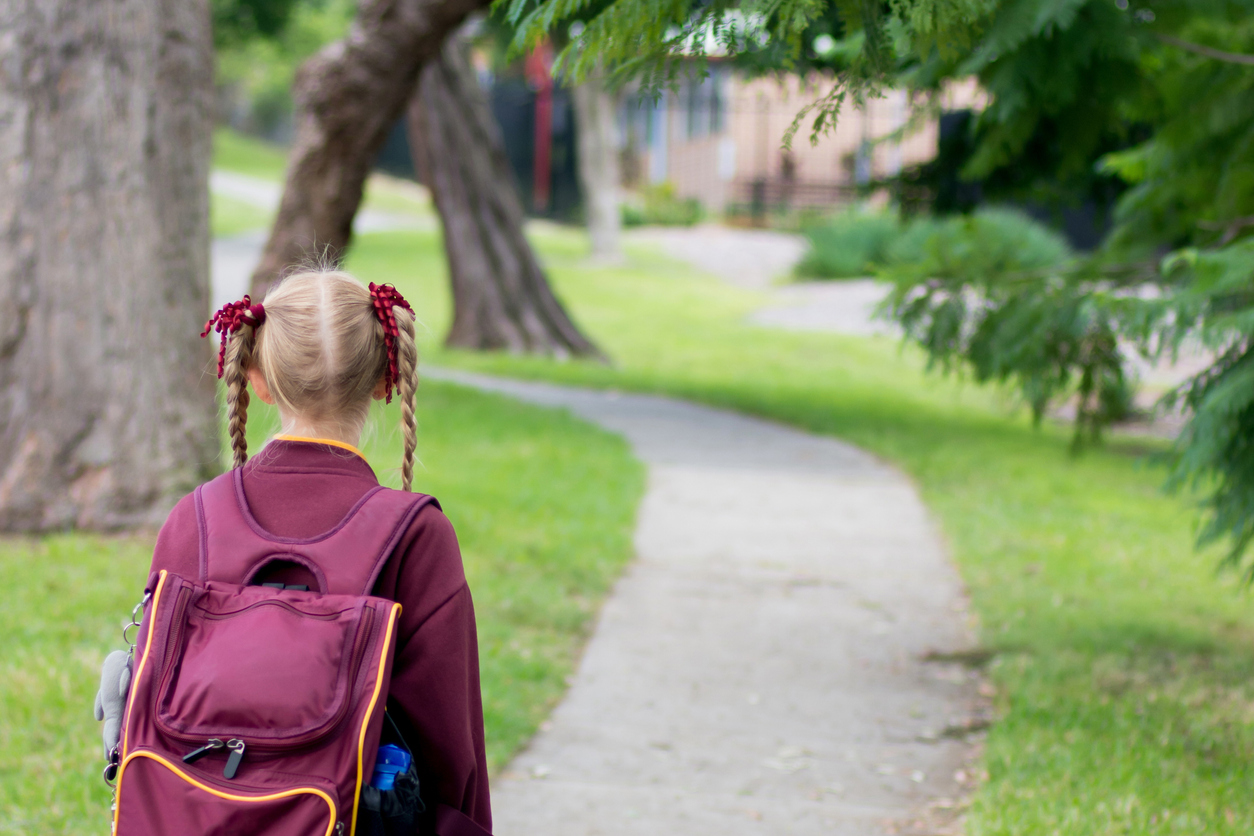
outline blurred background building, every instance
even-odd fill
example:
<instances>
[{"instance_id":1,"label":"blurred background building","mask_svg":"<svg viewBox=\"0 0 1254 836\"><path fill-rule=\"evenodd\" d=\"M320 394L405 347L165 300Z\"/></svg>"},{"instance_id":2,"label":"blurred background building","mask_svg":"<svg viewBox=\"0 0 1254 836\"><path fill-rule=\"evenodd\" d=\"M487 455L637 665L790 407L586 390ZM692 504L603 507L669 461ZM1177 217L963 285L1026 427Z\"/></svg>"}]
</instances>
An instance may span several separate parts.
<instances>
[{"instance_id":1,"label":"blurred background building","mask_svg":"<svg viewBox=\"0 0 1254 836\"><path fill-rule=\"evenodd\" d=\"M847 106L833 130L812 144L808 124L802 125L788 150L780 142L802 107L826 90L831 80L818 78L803 84L797 78L747 78L715 62L706 78L690 78L656 96L626 90L619 95L619 143L628 217L646 194L664 193L666 198L695 202L701 215L751 219L770 213L837 208L865 197L865 188L935 158L942 112L967 110L979 102L974 83L949 90L934 113L911 123L910 93L896 89L860 108ZM577 218L581 201L576 158L577 132L569 90L557 84L546 95L522 74L486 74L482 74L525 205L535 215L563 219ZM379 159L379 167L399 176L414 177L404 125L399 123ZM548 131L537 119L538 114L547 116Z\"/></svg>"}]
</instances>

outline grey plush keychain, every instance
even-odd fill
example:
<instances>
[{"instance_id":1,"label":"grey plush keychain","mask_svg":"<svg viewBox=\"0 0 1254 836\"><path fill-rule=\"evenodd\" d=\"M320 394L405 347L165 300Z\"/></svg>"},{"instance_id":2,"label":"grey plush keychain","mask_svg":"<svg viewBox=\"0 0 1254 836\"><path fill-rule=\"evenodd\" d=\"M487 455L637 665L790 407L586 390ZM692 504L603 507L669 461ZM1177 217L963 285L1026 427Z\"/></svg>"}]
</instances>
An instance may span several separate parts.
<instances>
[{"instance_id":1,"label":"grey plush keychain","mask_svg":"<svg viewBox=\"0 0 1254 836\"><path fill-rule=\"evenodd\" d=\"M94 716L97 721L105 721L102 732L105 759L110 760L111 754L118 744L131 676L130 659L128 652L116 649L105 658L102 668L100 687L95 699Z\"/></svg>"}]
</instances>

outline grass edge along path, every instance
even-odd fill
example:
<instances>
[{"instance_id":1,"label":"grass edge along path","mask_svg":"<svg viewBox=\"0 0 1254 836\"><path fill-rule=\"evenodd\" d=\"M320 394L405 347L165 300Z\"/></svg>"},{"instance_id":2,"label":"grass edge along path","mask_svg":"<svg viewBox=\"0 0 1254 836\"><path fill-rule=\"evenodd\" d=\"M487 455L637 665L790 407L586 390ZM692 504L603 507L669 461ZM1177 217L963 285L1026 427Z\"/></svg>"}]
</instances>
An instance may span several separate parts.
<instances>
[{"instance_id":1,"label":"grass edge along path","mask_svg":"<svg viewBox=\"0 0 1254 836\"><path fill-rule=\"evenodd\" d=\"M476 607L489 760L496 770L529 738L563 693L600 602L631 556L636 507L643 490L643 471L621 439L563 413L451 385L424 382L419 395L420 442L414 489L436 495L457 530ZM0 669L0 834L94 833L107 828L109 793L100 776L99 726L91 717L91 707L104 654L121 646L120 627L142 589L151 554L154 535L112 536L69 533L44 538L0 538L0 587L7 592L0 619L5 644ZM399 486L400 443L397 404L375 409L363 448L384 485ZM273 412L260 403L250 409L250 449L255 451L278 426Z\"/></svg>"},{"instance_id":2,"label":"grass edge along path","mask_svg":"<svg viewBox=\"0 0 1254 836\"><path fill-rule=\"evenodd\" d=\"M448 303L437 236L421 232L362 237L348 265L366 280L393 280L416 304L428 327L426 360L472 370L559 382L667 394L756 414L848 440L902 467L917 483L970 590L984 644L994 653L990 668L1000 718L985 742L987 780L975 794L966 827L970 835L1007 834L1254 833L1254 810L1245 801L1254 731L1254 610L1233 577L1215 577L1215 556L1193 551L1194 514L1186 501L1160 492L1162 476L1145 458L1162 444L1119 438L1076 459L1067 455L1068 431L1057 426L1036 430L992 393L926 374L916 353L887 340L770 331L745 324L745 315L765 301L761 295L724 286L659 256L637 251L623 267L589 267L581 235L549 229L534 235L559 293L616 365L442 351L435 343L447 324Z\"/></svg>"}]
</instances>

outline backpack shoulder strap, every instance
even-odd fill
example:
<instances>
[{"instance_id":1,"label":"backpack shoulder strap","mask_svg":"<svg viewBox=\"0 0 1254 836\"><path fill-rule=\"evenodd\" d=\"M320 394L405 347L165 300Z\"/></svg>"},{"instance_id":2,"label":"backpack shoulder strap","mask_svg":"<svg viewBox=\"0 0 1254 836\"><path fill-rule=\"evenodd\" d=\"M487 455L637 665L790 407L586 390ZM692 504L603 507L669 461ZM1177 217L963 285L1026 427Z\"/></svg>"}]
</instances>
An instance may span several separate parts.
<instances>
[{"instance_id":1,"label":"backpack shoulder strap","mask_svg":"<svg viewBox=\"0 0 1254 836\"><path fill-rule=\"evenodd\" d=\"M324 593L366 595L371 592L384 564L419 511L428 504L440 505L433 497L378 487L367 492L337 525L315 538L288 538L272 534L261 527L248 508L240 469L234 469L199 487L194 494L200 538L200 579L247 585L265 565L274 561L296 562L311 570Z\"/></svg>"}]
</instances>

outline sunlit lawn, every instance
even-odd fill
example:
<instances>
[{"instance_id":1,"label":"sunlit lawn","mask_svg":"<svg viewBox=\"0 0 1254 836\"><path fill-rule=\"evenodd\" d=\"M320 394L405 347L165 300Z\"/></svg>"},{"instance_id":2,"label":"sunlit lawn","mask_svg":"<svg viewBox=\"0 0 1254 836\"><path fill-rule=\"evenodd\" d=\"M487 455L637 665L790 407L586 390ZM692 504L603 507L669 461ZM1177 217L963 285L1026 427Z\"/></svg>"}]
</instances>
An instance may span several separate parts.
<instances>
[{"instance_id":1,"label":"sunlit lawn","mask_svg":"<svg viewBox=\"0 0 1254 836\"><path fill-rule=\"evenodd\" d=\"M225 129L218 129L214 135L214 167L279 184L285 171L286 155L279 146ZM363 205L366 209L396 215L408 215L425 220L433 218L433 209L425 191L411 182L376 173L367 180ZM268 227L272 220L272 213L224 194L214 194L211 203L211 229L214 236L225 236Z\"/></svg>"},{"instance_id":2,"label":"sunlit lawn","mask_svg":"<svg viewBox=\"0 0 1254 836\"><path fill-rule=\"evenodd\" d=\"M272 219L270 213L249 203L223 195L216 195L211 202L210 222L212 231L215 236L231 236L268 227Z\"/></svg>"},{"instance_id":3,"label":"sunlit lawn","mask_svg":"<svg viewBox=\"0 0 1254 836\"><path fill-rule=\"evenodd\" d=\"M216 168L265 179L277 181L281 179L286 167L286 151L282 147L226 129L216 129L213 138L213 164Z\"/></svg>"}]
</instances>

